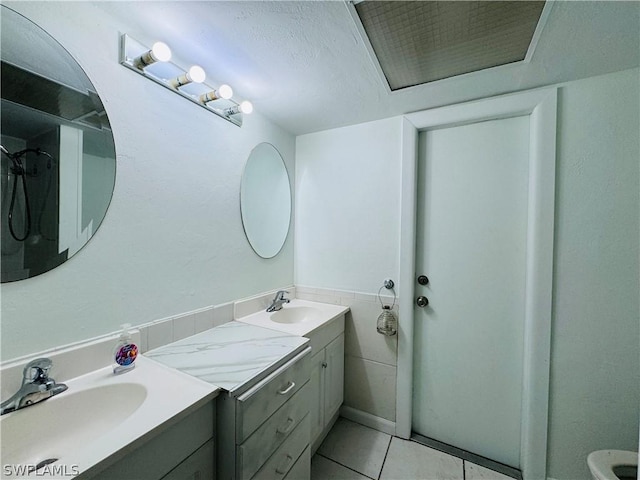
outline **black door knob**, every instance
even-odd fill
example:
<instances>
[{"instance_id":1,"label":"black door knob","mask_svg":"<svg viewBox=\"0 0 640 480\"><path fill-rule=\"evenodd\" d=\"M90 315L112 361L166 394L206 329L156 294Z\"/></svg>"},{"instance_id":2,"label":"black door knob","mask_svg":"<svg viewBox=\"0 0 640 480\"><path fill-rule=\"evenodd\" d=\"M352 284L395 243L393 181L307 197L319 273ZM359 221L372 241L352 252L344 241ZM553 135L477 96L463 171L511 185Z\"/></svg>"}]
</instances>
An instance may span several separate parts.
<instances>
[{"instance_id":1,"label":"black door knob","mask_svg":"<svg viewBox=\"0 0 640 480\"><path fill-rule=\"evenodd\" d=\"M420 307L425 307L429 305L429 301L428 301L427 297L423 296L418 296L416 300L416 304Z\"/></svg>"},{"instance_id":2,"label":"black door knob","mask_svg":"<svg viewBox=\"0 0 640 480\"><path fill-rule=\"evenodd\" d=\"M420 285L427 285L429 282L429 280L427 276L425 275L421 275L419 276L418 276L417 280Z\"/></svg>"}]
</instances>

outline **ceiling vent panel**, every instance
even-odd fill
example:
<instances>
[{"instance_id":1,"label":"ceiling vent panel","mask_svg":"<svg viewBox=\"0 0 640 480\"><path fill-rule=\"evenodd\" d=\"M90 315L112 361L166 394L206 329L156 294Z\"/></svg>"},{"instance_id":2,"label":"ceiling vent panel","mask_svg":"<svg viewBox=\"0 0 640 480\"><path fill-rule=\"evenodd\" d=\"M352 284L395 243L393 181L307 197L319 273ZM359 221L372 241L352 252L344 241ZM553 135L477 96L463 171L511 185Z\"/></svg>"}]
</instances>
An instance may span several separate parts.
<instances>
[{"instance_id":1,"label":"ceiling vent panel","mask_svg":"<svg viewBox=\"0 0 640 480\"><path fill-rule=\"evenodd\" d=\"M531 44L544 7L545 1L389 1L367 0L355 4L355 9L377 59L391 89L395 90L524 60Z\"/></svg>"}]
</instances>

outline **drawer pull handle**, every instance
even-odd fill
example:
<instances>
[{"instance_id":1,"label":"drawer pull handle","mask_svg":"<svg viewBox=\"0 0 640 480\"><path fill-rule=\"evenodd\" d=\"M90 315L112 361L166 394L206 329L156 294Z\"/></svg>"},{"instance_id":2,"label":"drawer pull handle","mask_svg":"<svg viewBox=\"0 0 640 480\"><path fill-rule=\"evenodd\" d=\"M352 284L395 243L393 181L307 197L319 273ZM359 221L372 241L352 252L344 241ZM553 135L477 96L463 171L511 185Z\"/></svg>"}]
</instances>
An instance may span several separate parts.
<instances>
[{"instance_id":1,"label":"drawer pull handle","mask_svg":"<svg viewBox=\"0 0 640 480\"><path fill-rule=\"evenodd\" d=\"M284 395L290 392L295 386L296 385L295 382L290 381L288 386L282 390L278 390L277 394Z\"/></svg>"},{"instance_id":2,"label":"drawer pull handle","mask_svg":"<svg viewBox=\"0 0 640 480\"><path fill-rule=\"evenodd\" d=\"M283 475L287 473L290 468L292 464L294 459L291 455L287 454L286 453L286 458L282 465L276 468L276 473Z\"/></svg>"},{"instance_id":3,"label":"drawer pull handle","mask_svg":"<svg viewBox=\"0 0 640 480\"><path fill-rule=\"evenodd\" d=\"M280 427L277 429L277 433L287 434L288 433L292 430L295 424L295 420L293 418L289 417L287 420L287 425L286 423L285 427Z\"/></svg>"}]
</instances>

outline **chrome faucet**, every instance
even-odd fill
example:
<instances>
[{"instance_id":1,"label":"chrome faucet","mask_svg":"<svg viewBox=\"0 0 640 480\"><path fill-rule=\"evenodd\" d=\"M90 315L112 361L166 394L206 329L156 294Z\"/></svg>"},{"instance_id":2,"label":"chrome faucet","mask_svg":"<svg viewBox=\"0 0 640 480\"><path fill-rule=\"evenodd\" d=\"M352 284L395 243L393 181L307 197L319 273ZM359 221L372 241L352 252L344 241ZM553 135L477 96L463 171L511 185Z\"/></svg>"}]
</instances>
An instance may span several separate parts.
<instances>
[{"instance_id":1,"label":"chrome faucet","mask_svg":"<svg viewBox=\"0 0 640 480\"><path fill-rule=\"evenodd\" d=\"M23 376L22 385L17 393L7 400L0 404L0 415L14 411L40 402L65 391L68 387L64 384L55 382L55 380L49 377L48 373L54 363L49 358L38 358L28 363L23 370Z\"/></svg>"},{"instance_id":2,"label":"chrome faucet","mask_svg":"<svg viewBox=\"0 0 640 480\"><path fill-rule=\"evenodd\" d=\"M278 291L275 296L270 306L265 311L270 312L278 311L282 309L284 303L289 303L290 299L284 297L284 295L290 293L287 291Z\"/></svg>"}]
</instances>

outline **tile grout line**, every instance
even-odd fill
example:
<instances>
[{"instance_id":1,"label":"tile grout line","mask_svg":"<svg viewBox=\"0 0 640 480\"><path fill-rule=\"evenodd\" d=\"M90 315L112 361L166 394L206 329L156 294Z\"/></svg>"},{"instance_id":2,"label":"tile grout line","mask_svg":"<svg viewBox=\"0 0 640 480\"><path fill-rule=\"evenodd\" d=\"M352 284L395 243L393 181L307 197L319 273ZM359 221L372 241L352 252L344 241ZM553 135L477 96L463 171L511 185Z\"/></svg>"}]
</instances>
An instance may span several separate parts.
<instances>
[{"instance_id":1,"label":"tile grout line","mask_svg":"<svg viewBox=\"0 0 640 480\"><path fill-rule=\"evenodd\" d=\"M372 480L377 480L370 477L360 472L331 458L324 455L320 453L316 452L315 456L316 455L320 456L343 467L360 475Z\"/></svg>"},{"instance_id":2,"label":"tile grout line","mask_svg":"<svg viewBox=\"0 0 640 480\"><path fill-rule=\"evenodd\" d=\"M380 480L381 475L385 465L390 448L391 443L394 437L392 436L390 436L389 441L385 454L380 471L380 472L377 477L377 480Z\"/></svg>"}]
</instances>

